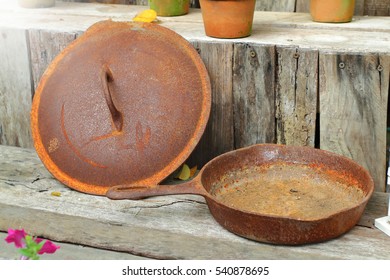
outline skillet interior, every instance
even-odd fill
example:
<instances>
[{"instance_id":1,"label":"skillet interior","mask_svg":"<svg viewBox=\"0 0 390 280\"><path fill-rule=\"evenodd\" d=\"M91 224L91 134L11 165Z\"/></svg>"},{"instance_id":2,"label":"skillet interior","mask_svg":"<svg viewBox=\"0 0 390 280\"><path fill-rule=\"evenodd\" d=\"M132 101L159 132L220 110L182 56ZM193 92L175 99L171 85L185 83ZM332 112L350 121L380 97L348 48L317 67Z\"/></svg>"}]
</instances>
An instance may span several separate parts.
<instances>
[{"instance_id":1,"label":"skillet interior","mask_svg":"<svg viewBox=\"0 0 390 280\"><path fill-rule=\"evenodd\" d=\"M252 239L274 243L291 244L309 243L324 240L335 237L347 231L357 223L374 188L372 178L366 170L351 160L336 154L313 148L288 146L269 144L261 144L226 153L212 160L203 168L202 177L202 184L212 198L207 199L210 210L216 220L226 228L238 234Z\"/></svg>"}]
</instances>

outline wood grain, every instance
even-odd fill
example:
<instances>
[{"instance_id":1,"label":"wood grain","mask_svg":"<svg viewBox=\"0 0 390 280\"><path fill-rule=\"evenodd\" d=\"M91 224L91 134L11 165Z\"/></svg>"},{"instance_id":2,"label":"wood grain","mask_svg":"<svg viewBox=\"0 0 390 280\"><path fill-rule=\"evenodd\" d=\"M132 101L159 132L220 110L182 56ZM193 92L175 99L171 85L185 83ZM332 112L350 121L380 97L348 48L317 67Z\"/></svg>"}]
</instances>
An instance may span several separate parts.
<instances>
[{"instance_id":1,"label":"wood grain","mask_svg":"<svg viewBox=\"0 0 390 280\"><path fill-rule=\"evenodd\" d=\"M366 226L367 221L372 224L372 219L384 216L387 212L382 213L388 200L388 194L374 194L368 205L362 218L366 223L362 226L356 226L349 232L335 239L326 242L301 246L278 246L251 241L232 234L216 223L202 197L191 195L164 196L134 201L115 201L102 197L84 194L70 189L51 177L41 163L34 150L4 146L0 146L0 214L0 230L5 231L9 228L23 228L29 233L56 241L60 241L131 253L135 255L158 259L376 259L390 259L390 238L370 225ZM54 191L59 192L61 196L50 195Z\"/></svg>"},{"instance_id":2,"label":"wood grain","mask_svg":"<svg viewBox=\"0 0 390 280\"><path fill-rule=\"evenodd\" d=\"M265 11L288 12L295 12L308 13L310 6L310 0L278 0L274 1L264 0L256 0L256 11ZM355 0L355 15L386 16L390 15L390 4L389 0ZM84 2L91 3L95 2L107 4L122 4L139 5L148 6L148 0L61 0L64 2ZM190 6L194 8L200 8L199 0L190 0Z\"/></svg>"},{"instance_id":3,"label":"wood grain","mask_svg":"<svg viewBox=\"0 0 390 280\"><path fill-rule=\"evenodd\" d=\"M373 198L371 199L370 200L366 207L365 214L363 215L358 223L359 225L372 228L375 228L374 223L375 225L375 219L385 216L389 208L389 194L380 192L374 192Z\"/></svg>"},{"instance_id":4,"label":"wood grain","mask_svg":"<svg viewBox=\"0 0 390 280\"><path fill-rule=\"evenodd\" d=\"M389 16L390 14L390 1L388 0L365 0L364 3L364 7L363 5L365 15L376 16Z\"/></svg>"},{"instance_id":5,"label":"wood grain","mask_svg":"<svg viewBox=\"0 0 390 280\"><path fill-rule=\"evenodd\" d=\"M390 56L378 54L348 54L321 53L319 65L320 85L320 148L341 154L351 158L369 170L375 181L375 190L380 191L385 191L386 167L386 127L389 86Z\"/></svg>"},{"instance_id":6,"label":"wood grain","mask_svg":"<svg viewBox=\"0 0 390 280\"><path fill-rule=\"evenodd\" d=\"M310 0L296 0L295 12L306 13L308 13L310 10Z\"/></svg>"},{"instance_id":7,"label":"wood grain","mask_svg":"<svg viewBox=\"0 0 390 280\"><path fill-rule=\"evenodd\" d=\"M64 2L87 2L91 3L95 2L107 4L120 4L139 5L148 6L148 0L61 0ZM199 0L190 0L190 6L193 7L199 7Z\"/></svg>"},{"instance_id":8,"label":"wood grain","mask_svg":"<svg viewBox=\"0 0 390 280\"><path fill-rule=\"evenodd\" d=\"M310 146L314 147L315 142L316 124L318 81L318 51L307 49L277 47L277 54L278 58L276 79L277 81L276 106L277 110L276 119L276 128L277 142L281 144L305 146Z\"/></svg>"},{"instance_id":9,"label":"wood grain","mask_svg":"<svg viewBox=\"0 0 390 280\"><path fill-rule=\"evenodd\" d=\"M365 2L370 1L368 0L355 0L355 6L354 15L361 16L366 15L365 12L364 8L365 4Z\"/></svg>"},{"instance_id":10,"label":"wood grain","mask_svg":"<svg viewBox=\"0 0 390 280\"><path fill-rule=\"evenodd\" d=\"M34 85L33 85L35 90L39 83L40 78L51 62L68 44L77 38L78 32L68 33L61 32L49 30L41 30L33 29L28 31L29 33L29 41L32 73Z\"/></svg>"},{"instance_id":11,"label":"wood grain","mask_svg":"<svg viewBox=\"0 0 390 280\"><path fill-rule=\"evenodd\" d=\"M253 44L239 43L234 45L233 80L234 114L234 130L235 148L239 148L258 143L275 143L275 47Z\"/></svg>"},{"instance_id":12,"label":"wood grain","mask_svg":"<svg viewBox=\"0 0 390 280\"><path fill-rule=\"evenodd\" d=\"M129 4L136 5L140 5L147 6L148 4L148 0L129 0Z\"/></svg>"},{"instance_id":13,"label":"wood grain","mask_svg":"<svg viewBox=\"0 0 390 280\"><path fill-rule=\"evenodd\" d=\"M29 114L31 106L32 93L30 63L28 53L28 44L25 30L0 27L0 59L1 63L0 72L0 144L28 147L32 147L31 132L29 122L30 121Z\"/></svg>"},{"instance_id":14,"label":"wood grain","mask_svg":"<svg viewBox=\"0 0 390 280\"><path fill-rule=\"evenodd\" d=\"M255 10L260 11L275 11L294 12L295 10L295 1L297 0L276 0L272 1L266 0L257 0L256 3Z\"/></svg>"},{"instance_id":15,"label":"wood grain","mask_svg":"<svg viewBox=\"0 0 390 280\"><path fill-rule=\"evenodd\" d=\"M192 154L189 161L200 167L216 156L234 149L233 113L233 90L232 79L233 57L233 43L215 43L196 41L192 41L193 46L197 49L208 71L211 83L212 91L212 102L210 116L205 132L196 148Z\"/></svg>"}]
</instances>

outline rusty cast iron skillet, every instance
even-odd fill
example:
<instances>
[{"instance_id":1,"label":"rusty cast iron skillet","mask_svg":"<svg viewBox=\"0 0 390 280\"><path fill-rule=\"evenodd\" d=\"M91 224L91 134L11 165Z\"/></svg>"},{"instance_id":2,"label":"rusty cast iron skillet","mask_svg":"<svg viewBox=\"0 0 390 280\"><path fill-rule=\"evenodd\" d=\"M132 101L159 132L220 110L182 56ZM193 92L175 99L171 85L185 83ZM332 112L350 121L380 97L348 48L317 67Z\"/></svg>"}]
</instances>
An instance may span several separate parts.
<instances>
[{"instance_id":1,"label":"rusty cast iron skillet","mask_svg":"<svg viewBox=\"0 0 390 280\"><path fill-rule=\"evenodd\" d=\"M35 149L47 169L59 180L68 186L79 191L103 196L111 186L122 184L135 184L150 185L157 184L178 168L190 154L197 144L205 128L209 115L211 104L211 88L207 71L199 55L193 46L178 34L157 24L126 22L101 21L95 24L57 56L43 75L34 97L31 114L31 125Z\"/></svg>"},{"instance_id":2,"label":"rusty cast iron skillet","mask_svg":"<svg viewBox=\"0 0 390 280\"><path fill-rule=\"evenodd\" d=\"M211 213L217 222L230 231L241 236L258 241L277 244L301 244L318 242L334 238L350 230L359 220L374 189L374 183L369 173L359 165L347 158L327 151L306 147L287 146L272 144L259 144L252 146L232 151L219 156L207 163L193 180L177 185L136 186L126 185L116 186L110 189L106 195L112 199L139 199L152 196L172 194L198 194L205 198ZM312 219L302 219L298 217L292 218L286 215L273 215L258 213L229 206L217 200L213 187L233 174L240 174L232 181L248 180L257 175L253 173L235 172L239 170L244 171L248 168L261 167L271 168L276 165L284 164L292 166L300 166L316 172L312 180L321 180L321 176L318 177L318 171L334 180L334 184L337 188L337 182L341 181L361 190L363 194L362 198L355 204L345 209L336 209L330 214ZM290 192L295 188L291 182ZM287 180L286 184L290 184Z\"/></svg>"}]
</instances>

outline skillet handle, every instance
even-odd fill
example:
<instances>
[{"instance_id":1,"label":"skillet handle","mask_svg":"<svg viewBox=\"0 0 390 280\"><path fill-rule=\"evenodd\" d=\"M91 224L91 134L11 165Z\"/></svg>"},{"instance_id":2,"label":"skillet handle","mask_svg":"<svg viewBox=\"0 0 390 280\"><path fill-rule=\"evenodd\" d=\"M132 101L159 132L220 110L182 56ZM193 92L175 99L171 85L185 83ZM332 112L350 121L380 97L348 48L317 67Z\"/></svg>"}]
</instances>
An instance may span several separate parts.
<instances>
[{"instance_id":1,"label":"skillet handle","mask_svg":"<svg viewBox=\"0 0 390 280\"><path fill-rule=\"evenodd\" d=\"M147 186L125 185L119 185L111 187L107 192L106 195L109 198L115 200L127 199L136 200L154 196L168 195L177 194L196 194L206 197L210 196L197 179L192 180L181 184L173 185L161 185Z\"/></svg>"}]
</instances>

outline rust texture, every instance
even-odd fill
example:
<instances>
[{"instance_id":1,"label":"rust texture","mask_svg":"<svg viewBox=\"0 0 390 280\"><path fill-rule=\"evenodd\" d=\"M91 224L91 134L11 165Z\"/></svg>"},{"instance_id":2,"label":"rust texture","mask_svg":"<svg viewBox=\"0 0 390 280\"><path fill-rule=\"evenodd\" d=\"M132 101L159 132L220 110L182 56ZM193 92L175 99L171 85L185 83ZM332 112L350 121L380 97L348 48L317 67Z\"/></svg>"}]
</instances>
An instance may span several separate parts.
<instances>
[{"instance_id":1,"label":"rust texture","mask_svg":"<svg viewBox=\"0 0 390 280\"><path fill-rule=\"evenodd\" d=\"M259 144L229 152L219 156L207 163L193 180L180 185L162 185L149 187L127 186L115 186L107 192L108 197L115 199L138 199L150 196L185 193L197 194L205 197L211 213L217 222L230 231L238 235L254 240L267 243L293 245L319 242L335 238L348 231L358 222L373 191L374 187L373 179L365 169L350 159L333 153L313 148L272 144ZM245 207L227 203L220 198L218 194L227 190L239 192L241 196L237 198L244 202ZM274 188L274 194L267 196L253 196L246 194L246 189L254 186L258 188ZM310 202L304 199L315 199L310 197L303 198L311 193L326 199ZM341 193L350 194L352 199L347 201L337 194ZM258 210L254 206L256 202L267 206L269 208ZM266 186L263 185L269 175L270 179ZM285 194L276 188L287 190ZM290 167L295 172L287 172ZM286 209L277 204L285 204ZM281 172L275 172L279 168ZM304 178L299 178L301 174Z\"/></svg>"},{"instance_id":2,"label":"rust texture","mask_svg":"<svg viewBox=\"0 0 390 280\"><path fill-rule=\"evenodd\" d=\"M34 97L31 115L31 123L35 148L43 163L55 177L73 189L91 194L104 195L109 187L122 184L132 184L149 185L157 184L178 168L192 152L204 131L209 115L211 103L211 89L208 75L204 65L195 49L183 38L173 31L155 24L103 21L94 25L56 57L43 76Z\"/></svg>"},{"instance_id":3,"label":"rust texture","mask_svg":"<svg viewBox=\"0 0 390 280\"><path fill-rule=\"evenodd\" d=\"M333 188L350 188L351 192L362 193L354 204L345 208L337 207L325 214L307 218L307 214L295 216L286 212L267 214L268 211L261 213L229 206L221 202L213 195L206 197L209 208L214 218L225 228L241 236L258 241L269 243L291 245L304 244L324 241L337 237L351 229L359 220L369 199L373 193L374 185L373 180L369 173L362 167L348 158L329 152L309 147L288 146L269 144L261 144L227 153L212 160L205 166L202 175L203 186L210 193L216 193L215 187L225 187L220 184L221 179L231 176L232 172L242 176L234 178L234 181L246 181L252 176L258 176L258 172L246 173L245 169L257 170L253 167L266 168L272 168L276 165L285 164L304 168L313 171L314 176L305 179L313 182L313 188L318 181L326 177L330 186L329 191ZM277 180L288 185L289 193L284 195L297 195L294 182L287 180ZM256 198L246 196L248 203L253 203ZM333 177L333 186L331 183Z\"/></svg>"}]
</instances>

